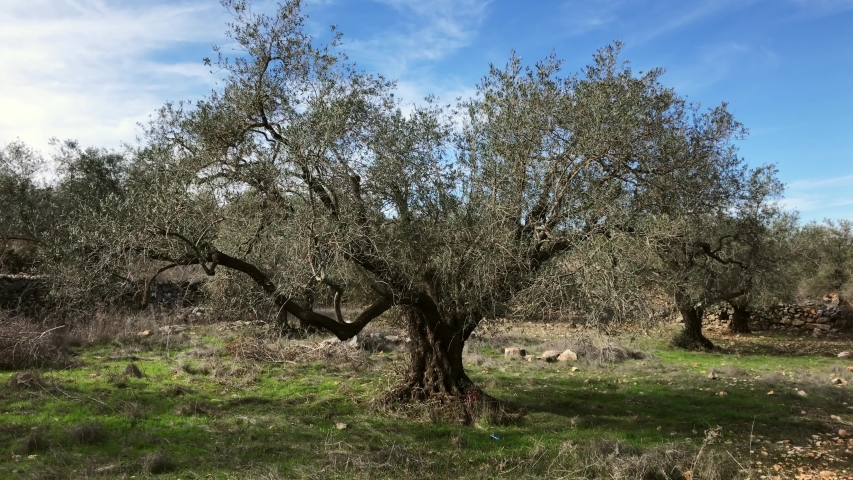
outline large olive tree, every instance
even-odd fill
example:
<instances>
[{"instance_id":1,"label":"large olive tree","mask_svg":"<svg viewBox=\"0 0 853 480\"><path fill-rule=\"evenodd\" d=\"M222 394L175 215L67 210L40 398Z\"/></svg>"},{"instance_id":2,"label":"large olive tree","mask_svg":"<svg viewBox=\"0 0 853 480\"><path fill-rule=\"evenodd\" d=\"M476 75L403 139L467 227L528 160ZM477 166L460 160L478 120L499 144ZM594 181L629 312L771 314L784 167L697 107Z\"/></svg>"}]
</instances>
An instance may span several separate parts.
<instances>
[{"instance_id":1,"label":"large olive tree","mask_svg":"<svg viewBox=\"0 0 853 480\"><path fill-rule=\"evenodd\" d=\"M604 263L585 269L591 279L620 262L613 240L633 237L638 221L673 198L695 210L715 208L727 194L720 181L740 166L728 152L737 126L723 107L702 113L659 83L660 70L638 75L618 60L619 45L602 49L581 75L563 76L554 57L526 69L514 56L504 68L492 68L479 85L477 96L450 110L431 101L405 115L393 97L393 83L357 70L332 44L321 48L303 30L299 1L288 1L272 16L253 14L244 1L223 0L234 18L229 31L239 50L231 59L221 54L213 64L227 76L222 87L194 104L168 104L151 123L130 171L129 194L91 227L90 237L110 236L102 252L118 260L135 255L164 261L164 265L198 264L211 276L226 268L246 275L285 312L316 328L347 340L389 309L399 309L411 336L411 362L405 382L391 396L404 401L431 397L484 398L465 373L461 356L466 339L485 318L500 317L519 294L535 287L582 294L609 282L589 283L558 268L591 259ZM334 315L312 311L305 292L325 292L334 298ZM591 295L615 303L601 314L618 317L631 309L617 307L623 296ZM559 286L549 283L548 276L562 279ZM346 316L356 303L364 306ZM348 297L350 309L340 307Z\"/></svg>"}]
</instances>

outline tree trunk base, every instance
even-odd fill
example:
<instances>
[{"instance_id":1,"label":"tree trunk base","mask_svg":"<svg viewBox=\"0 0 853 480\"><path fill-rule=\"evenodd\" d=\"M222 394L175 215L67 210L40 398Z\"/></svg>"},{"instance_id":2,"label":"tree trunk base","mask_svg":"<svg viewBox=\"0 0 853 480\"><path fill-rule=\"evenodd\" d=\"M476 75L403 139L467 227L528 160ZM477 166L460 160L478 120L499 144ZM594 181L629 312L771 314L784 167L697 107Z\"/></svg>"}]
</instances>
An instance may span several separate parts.
<instances>
[{"instance_id":1,"label":"tree trunk base","mask_svg":"<svg viewBox=\"0 0 853 480\"><path fill-rule=\"evenodd\" d=\"M670 342L672 346L683 349L692 351L707 350L713 350L717 347L711 341L700 332L696 333L691 333L686 330L676 335Z\"/></svg>"},{"instance_id":2,"label":"tree trunk base","mask_svg":"<svg viewBox=\"0 0 853 480\"><path fill-rule=\"evenodd\" d=\"M729 326L729 330L731 333L746 334L752 333L748 326L751 316L749 311L742 307L735 306L734 311Z\"/></svg>"},{"instance_id":3,"label":"tree trunk base","mask_svg":"<svg viewBox=\"0 0 853 480\"><path fill-rule=\"evenodd\" d=\"M716 348L713 343L702 334L702 323L704 311L701 305L683 305L680 309L685 325L684 330L674 337L671 342L672 346L688 350L712 350Z\"/></svg>"},{"instance_id":4,"label":"tree trunk base","mask_svg":"<svg viewBox=\"0 0 853 480\"><path fill-rule=\"evenodd\" d=\"M426 389L415 382L405 382L375 401L377 408L386 413L401 414L408 418L440 422L460 423L466 425L484 423L495 425L507 425L516 423L525 413L487 394L472 384L468 389L460 389L454 392L445 392Z\"/></svg>"},{"instance_id":5,"label":"tree trunk base","mask_svg":"<svg viewBox=\"0 0 853 480\"><path fill-rule=\"evenodd\" d=\"M386 411L404 412L415 417L457 422L468 424L483 421L504 423L507 419L520 416L501 402L485 393L472 382L465 372L462 359L464 344L462 332L464 323L455 319L442 317L435 308L427 305L421 308L406 307L403 311L407 319L408 333L412 340L409 346L409 366L403 382L379 400L379 404Z\"/></svg>"}]
</instances>

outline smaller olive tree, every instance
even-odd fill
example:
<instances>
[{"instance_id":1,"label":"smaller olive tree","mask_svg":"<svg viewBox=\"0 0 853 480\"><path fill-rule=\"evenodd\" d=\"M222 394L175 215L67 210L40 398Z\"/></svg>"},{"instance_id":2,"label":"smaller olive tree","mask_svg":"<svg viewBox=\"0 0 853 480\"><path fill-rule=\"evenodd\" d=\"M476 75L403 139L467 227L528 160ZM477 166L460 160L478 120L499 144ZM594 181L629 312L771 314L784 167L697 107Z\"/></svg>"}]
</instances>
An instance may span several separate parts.
<instances>
[{"instance_id":1,"label":"smaller olive tree","mask_svg":"<svg viewBox=\"0 0 853 480\"><path fill-rule=\"evenodd\" d=\"M749 307L773 299L789 298L793 282L791 265L794 257L789 239L797 218L779 208L778 201L783 190L773 167L760 167L730 176L725 183L729 192L714 209L694 214L687 212L677 217L657 217L667 219L665 226L657 222L654 228L671 232L665 236L658 236L653 248L663 288L670 292L675 306L684 320L685 328L674 340L674 344L687 348L713 348L713 343L702 334L702 319L706 308L722 302L732 305L736 314L731 324L734 331L748 332Z\"/></svg>"},{"instance_id":2,"label":"smaller olive tree","mask_svg":"<svg viewBox=\"0 0 853 480\"><path fill-rule=\"evenodd\" d=\"M21 142L13 142L0 149L0 205L4 205L0 210L0 272L8 273L32 272L37 268L39 244L56 219L54 215L53 191L43 178L46 168L46 163L41 155Z\"/></svg>"},{"instance_id":3,"label":"smaller olive tree","mask_svg":"<svg viewBox=\"0 0 853 480\"><path fill-rule=\"evenodd\" d=\"M853 220L826 220L822 223L812 222L803 226L795 236L793 240L800 255L797 266L800 279L798 283L798 295L807 298L820 298L830 293L835 293L847 300L853 298Z\"/></svg>"}]
</instances>

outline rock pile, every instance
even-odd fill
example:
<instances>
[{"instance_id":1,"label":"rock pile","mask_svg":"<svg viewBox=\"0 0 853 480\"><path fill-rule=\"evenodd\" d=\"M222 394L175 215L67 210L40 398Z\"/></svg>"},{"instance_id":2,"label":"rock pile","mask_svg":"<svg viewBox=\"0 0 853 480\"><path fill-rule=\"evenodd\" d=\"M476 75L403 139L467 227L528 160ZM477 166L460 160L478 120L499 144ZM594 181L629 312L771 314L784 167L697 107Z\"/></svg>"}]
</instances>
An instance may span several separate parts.
<instances>
[{"instance_id":1,"label":"rock pile","mask_svg":"<svg viewBox=\"0 0 853 480\"><path fill-rule=\"evenodd\" d=\"M838 297L834 295L825 297L822 302L808 301L800 305L792 304L779 304L751 312L749 326L751 330L777 330L797 334L810 334L816 337L830 335L853 327L853 309L845 303L839 302ZM718 306L707 310L703 319L706 328L712 329L727 328L733 314L733 310L724 306Z\"/></svg>"}]
</instances>

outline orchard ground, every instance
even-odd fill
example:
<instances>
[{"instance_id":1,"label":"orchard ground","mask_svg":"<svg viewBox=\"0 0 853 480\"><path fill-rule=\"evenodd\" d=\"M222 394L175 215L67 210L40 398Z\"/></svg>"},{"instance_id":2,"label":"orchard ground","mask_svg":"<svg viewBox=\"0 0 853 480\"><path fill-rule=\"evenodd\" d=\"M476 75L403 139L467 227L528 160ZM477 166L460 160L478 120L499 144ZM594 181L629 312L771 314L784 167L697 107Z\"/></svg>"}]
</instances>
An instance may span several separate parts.
<instances>
[{"instance_id":1,"label":"orchard ground","mask_svg":"<svg viewBox=\"0 0 853 480\"><path fill-rule=\"evenodd\" d=\"M466 370L485 391L509 405L508 412L486 411L468 425L450 420L443 406L434 404L392 409L378 400L397 383L405 367L405 341L353 346L316 337L298 341L274 337L263 325L236 322L158 329L174 319L137 316L116 323L124 326L109 332L93 327L63 333L70 352L62 367L4 370L10 383L0 386L0 477L5 478L556 478L844 478L853 475L853 399L847 381L853 381L853 359L836 356L853 345L849 337L832 340L758 334L734 336L708 333L721 350L707 354L670 349L671 326L652 332L623 332L613 337L560 324L517 323L480 332L466 347ZM581 355L576 363L504 358L504 347L522 347L533 357L547 350L572 349ZM368 328L386 335L397 333L387 324Z\"/></svg>"}]
</instances>

